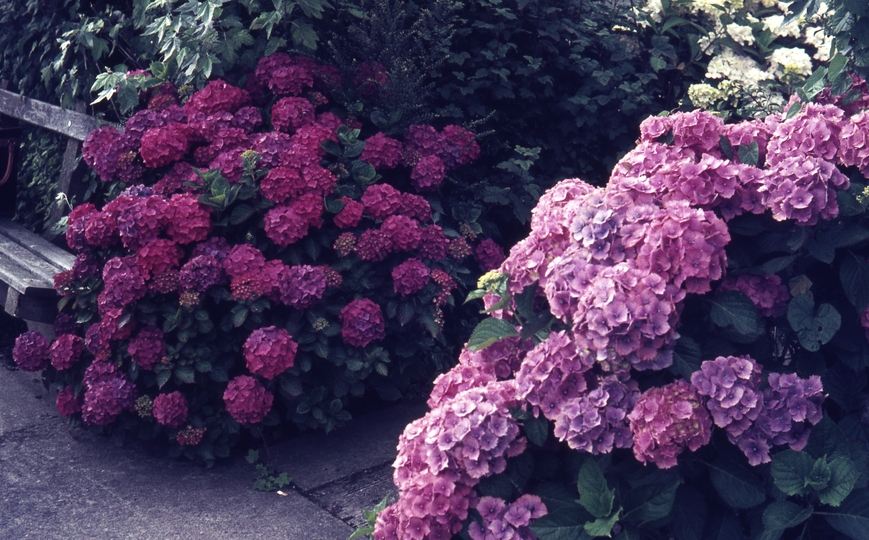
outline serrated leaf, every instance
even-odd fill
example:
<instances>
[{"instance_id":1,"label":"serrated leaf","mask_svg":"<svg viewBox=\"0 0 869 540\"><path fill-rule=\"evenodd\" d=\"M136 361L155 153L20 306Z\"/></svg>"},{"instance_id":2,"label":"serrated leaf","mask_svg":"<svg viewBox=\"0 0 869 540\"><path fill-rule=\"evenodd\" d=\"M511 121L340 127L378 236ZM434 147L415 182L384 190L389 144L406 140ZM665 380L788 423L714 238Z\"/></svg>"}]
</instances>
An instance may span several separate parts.
<instances>
[{"instance_id":1,"label":"serrated leaf","mask_svg":"<svg viewBox=\"0 0 869 540\"><path fill-rule=\"evenodd\" d=\"M630 524L640 527L647 523L661 519L670 514L675 500L676 491L681 481L677 476L671 481L639 486L631 490L625 495L623 505L624 510L623 519Z\"/></svg>"},{"instance_id":2,"label":"serrated leaf","mask_svg":"<svg viewBox=\"0 0 869 540\"><path fill-rule=\"evenodd\" d=\"M809 478L816 462L808 453L791 450L786 450L773 456L770 470L776 487L786 494L791 495L803 494L807 492Z\"/></svg>"},{"instance_id":3,"label":"serrated leaf","mask_svg":"<svg viewBox=\"0 0 869 540\"><path fill-rule=\"evenodd\" d=\"M765 510L762 518L765 528L769 530L784 530L798 525L802 523L811 516L813 509L811 506L803 508L792 502L788 501L775 501L768 506Z\"/></svg>"},{"instance_id":4,"label":"serrated leaf","mask_svg":"<svg viewBox=\"0 0 869 540\"><path fill-rule=\"evenodd\" d=\"M572 508L564 508L553 511L533 522L530 527L531 531L537 536L538 540L592 540L591 536L584 530L584 525L592 517L580 507L576 506Z\"/></svg>"},{"instance_id":5,"label":"serrated leaf","mask_svg":"<svg viewBox=\"0 0 869 540\"><path fill-rule=\"evenodd\" d=\"M468 342L467 348L472 351L479 351L498 341L511 337L518 336L519 334L511 323L505 320L489 317L480 322L474 330Z\"/></svg>"},{"instance_id":6,"label":"serrated leaf","mask_svg":"<svg viewBox=\"0 0 869 540\"><path fill-rule=\"evenodd\" d=\"M620 509L619 511L613 512L611 516L598 518L591 522L587 522L584 526L584 530L593 537L610 537L612 530L620 516Z\"/></svg>"},{"instance_id":7,"label":"serrated leaf","mask_svg":"<svg viewBox=\"0 0 869 540\"><path fill-rule=\"evenodd\" d=\"M171 369L167 368L156 372L156 380L159 388L162 388L170 379L172 374Z\"/></svg>"},{"instance_id":8,"label":"serrated leaf","mask_svg":"<svg viewBox=\"0 0 869 540\"><path fill-rule=\"evenodd\" d=\"M543 446L548 437L549 431L549 422L542 414L538 417L530 416L522 422L524 431L526 436L530 442L538 446Z\"/></svg>"},{"instance_id":9,"label":"serrated leaf","mask_svg":"<svg viewBox=\"0 0 869 540\"><path fill-rule=\"evenodd\" d=\"M190 384L195 383L195 373L191 366L183 366L174 370L174 374L177 379L181 382L186 384Z\"/></svg>"},{"instance_id":10,"label":"serrated leaf","mask_svg":"<svg viewBox=\"0 0 869 540\"><path fill-rule=\"evenodd\" d=\"M741 509L751 508L760 504L766 499L765 491L762 483L748 468L725 459L718 459L711 463L709 467L710 476L713 486L720 497L729 505L734 508Z\"/></svg>"},{"instance_id":11,"label":"serrated leaf","mask_svg":"<svg viewBox=\"0 0 869 540\"><path fill-rule=\"evenodd\" d=\"M855 540L869 540L869 489L854 490L838 509L824 512L827 521L833 528Z\"/></svg>"},{"instance_id":12,"label":"serrated leaf","mask_svg":"<svg viewBox=\"0 0 869 540\"><path fill-rule=\"evenodd\" d=\"M702 362L700 345L694 339L684 335L679 337L676 343L673 355L673 363L670 370L684 379L689 380L693 372L699 370Z\"/></svg>"},{"instance_id":13,"label":"serrated leaf","mask_svg":"<svg viewBox=\"0 0 869 540\"><path fill-rule=\"evenodd\" d=\"M869 305L869 264L863 257L859 257L850 252L848 252L841 262L839 274L841 284L846 297L859 313L863 313Z\"/></svg>"},{"instance_id":14,"label":"serrated leaf","mask_svg":"<svg viewBox=\"0 0 869 540\"><path fill-rule=\"evenodd\" d=\"M806 349L813 352L818 351L822 345L830 341L841 326L841 316L832 305L826 303L819 306L817 310L814 310L814 301L806 294L795 296L788 304L787 315L788 321L797 334L801 345Z\"/></svg>"},{"instance_id":15,"label":"serrated leaf","mask_svg":"<svg viewBox=\"0 0 869 540\"><path fill-rule=\"evenodd\" d=\"M739 145L737 151L740 162L746 165L757 166L759 158L759 147L757 141L752 141L747 145Z\"/></svg>"},{"instance_id":16,"label":"serrated leaf","mask_svg":"<svg viewBox=\"0 0 869 540\"><path fill-rule=\"evenodd\" d=\"M728 160L732 160L733 156L732 146L728 138L723 135L719 135L720 146L724 155Z\"/></svg>"},{"instance_id":17,"label":"serrated leaf","mask_svg":"<svg viewBox=\"0 0 869 540\"><path fill-rule=\"evenodd\" d=\"M821 503L833 506L839 506L851 492L860 475L860 472L849 457L842 456L833 460L828 464L831 474L827 487L818 492L819 499Z\"/></svg>"},{"instance_id":18,"label":"serrated leaf","mask_svg":"<svg viewBox=\"0 0 869 540\"><path fill-rule=\"evenodd\" d=\"M610 489L595 459L587 458L581 468L578 476L577 487L580 497L578 503L596 518L602 518L608 516L612 513L615 496L615 491Z\"/></svg>"},{"instance_id":19,"label":"serrated leaf","mask_svg":"<svg viewBox=\"0 0 869 540\"><path fill-rule=\"evenodd\" d=\"M246 204L240 204L233 209L229 219L230 223L234 225L237 225L249 219L255 213L255 209L251 206Z\"/></svg>"},{"instance_id":20,"label":"serrated leaf","mask_svg":"<svg viewBox=\"0 0 869 540\"><path fill-rule=\"evenodd\" d=\"M797 115L800 111L802 106L802 102L796 101L789 107L784 119L786 120L790 119Z\"/></svg>"},{"instance_id":21,"label":"serrated leaf","mask_svg":"<svg viewBox=\"0 0 869 540\"><path fill-rule=\"evenodd\" d=\"M708 516L708 507L704 495L698 490L690 486L682 485L677 491L676 498L672 514L672 530L677 540L703 540L703 535Z\"/></svg>"},{"instance_id":22,"label":"serrated leaf","mask_svg":"<svg viewBox=\"0 0 869 540\"><path fill-rule=\"evenodd\" d=\"M736 331L739 335L747 337L758 337L762 332L759 313L749 298L743 293L736 291L726 291L717 295L709 301L710 305L710 315L714 323L719 326L725 328L729 327Z\"/></svg>"}]
</instances>

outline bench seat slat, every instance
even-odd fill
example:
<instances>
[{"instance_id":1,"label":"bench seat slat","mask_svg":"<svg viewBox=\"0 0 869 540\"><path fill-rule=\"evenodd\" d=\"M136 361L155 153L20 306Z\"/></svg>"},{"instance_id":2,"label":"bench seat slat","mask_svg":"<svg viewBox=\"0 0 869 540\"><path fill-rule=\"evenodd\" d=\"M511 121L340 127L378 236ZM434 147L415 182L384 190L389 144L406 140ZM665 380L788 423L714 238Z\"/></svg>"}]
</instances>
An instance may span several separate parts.
<instances>
[{"instance_id":1,"label":"bench seat slat","mask_svg":"<svg viewBox=\"0 0 869 540\"><path fill-rule=\"evenodd\" d=\"M7 219L0 219L0 235L4 236L32 252L39 254L45 260L56 268L55 272L63 271L71 269L74 263L75 257L72 253L60 248L24 227Z\"/></svg>"},{"instance_id":2,"label":"bench seat slat","mask_svg":"<svg viewBox=\"0 0 869 540\"><path fill-rule=\"evenodd\" d=\"M0 234L0 253L17 263L17 265L25 267L38 283L53 283L53 278L60 270L60 268L48 261L40 255L38 251L33 251ZM14 287L21 292L26 292Z\"/></svg>"},{"instance_id":3,"label":"bench seat slat","mask_svg":"<svg viewBox=\"0 0 869 540\"><path fill-rule=\"evenodd\" d=\"M46 279L42 276L36 274L25 264L0 250L0 280L8 284L10 288L14 289L23 295L31 294L45 296L55 295L56 292L53 287L53 282Z\"/></svg>"}]
</instances>

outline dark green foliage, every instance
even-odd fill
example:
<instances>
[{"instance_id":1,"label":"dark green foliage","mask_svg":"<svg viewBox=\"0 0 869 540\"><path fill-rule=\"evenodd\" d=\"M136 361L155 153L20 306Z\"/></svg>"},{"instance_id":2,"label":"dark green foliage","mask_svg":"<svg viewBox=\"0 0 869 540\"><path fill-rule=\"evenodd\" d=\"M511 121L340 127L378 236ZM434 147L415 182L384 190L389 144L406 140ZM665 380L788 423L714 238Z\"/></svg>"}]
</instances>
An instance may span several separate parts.
<instances>
[{"instance_id":1,"label":"dark green foliage","mask_svg":"<svg viewBox=\"0 0 869 540\"><path fill-rule=\"evenodd\" d=\"M55 200L55 196L66 139L62 136L45 130L35 129L27 129L19 149L20 163L17 168L17 194L15 220L35 232L40 233L49 225L50 212Z\"/></svg>"}]
</instances>

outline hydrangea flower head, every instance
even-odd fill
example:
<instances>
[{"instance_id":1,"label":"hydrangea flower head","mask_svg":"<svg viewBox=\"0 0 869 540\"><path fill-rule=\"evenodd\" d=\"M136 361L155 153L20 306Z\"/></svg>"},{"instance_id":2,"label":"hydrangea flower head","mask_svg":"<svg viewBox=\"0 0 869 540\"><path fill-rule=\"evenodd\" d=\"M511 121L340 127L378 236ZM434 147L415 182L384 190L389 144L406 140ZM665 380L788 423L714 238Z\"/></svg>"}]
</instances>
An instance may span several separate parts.
<instances>
[{"instance_id":1,"label":"hydrangea flower head","mask_svg":"<svg viewBox=\"0 0 869 540\"><path fill-rule=\"evenodd\" d=\"M46 369L50 364L50 353L51 343L45 336L36 331L27 331L16 338L12 353L13 359L16 364L21 369L25 371L40 371Z\"/></svg>"},{"instance_id":2,"label":"hydrangea flower head","mask_svg":"<svg viewBox=\"0 0 869 540\"><path fill-rule=\"evenodd\" d=\"M153 406L152 413L158 424L171 428L177 428L184 424L187 420L188 412L188 404L186 399L182 393L178 391L168 393L160 393L153 401Z\"/></svg>"},{"instance_id":3,"label":"hydrangea flower head","mask_svg":"<svg viewBox=\"0 0 869 540\"><path fill-rule=\"evenodd\" d=\"M243 352L248 370L252 373L270 380L293 366L298 346L286 330L272 326L257 329L253 331L243 345Z\"/></svg>"},{"instance_id":4,"label":"hydrangea flower head","mask_svg":"<svg viewBox=\"0 0 869 540\"><path fill-rule=\"evenodd\" d=\"M272 408L274 397L256 378L246 375L240 375L229 381L223 396L227 412L238 422L244 424L256 424L262 421Z\"/></svg>"},{"instance_id":5,"label":"hydrangea flower head","mask_svg":"<svg viewBox=\"0 0 869 540\"><path fill-rule=\"evenodd\" d=\"M365 347L371 342L380 340L385 337L385 322L379 305L367 298L363 298L352 301L340 310L340 319L342 323L342 337L345 343L358 347Z\"/></svg>"}]
</instances>

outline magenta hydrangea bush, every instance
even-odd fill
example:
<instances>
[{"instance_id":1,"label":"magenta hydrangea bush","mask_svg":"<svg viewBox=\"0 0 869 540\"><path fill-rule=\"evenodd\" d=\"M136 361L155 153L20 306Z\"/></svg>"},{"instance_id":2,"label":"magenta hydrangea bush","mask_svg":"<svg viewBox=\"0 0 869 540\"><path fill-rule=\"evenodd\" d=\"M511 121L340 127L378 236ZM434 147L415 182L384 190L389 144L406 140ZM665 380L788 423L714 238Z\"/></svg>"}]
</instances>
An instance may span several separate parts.
<instances>
[{"instance_id":1,"label":"magenta hydrangea bush","mask_svg":"<svg viewBox=\"0 0 869 540\"><path fill-rule=\"evenodd\" d=\"M483 276L470 298L482 298L489 317L478 325L453 369L437 379L429 401L430 412L407 427L399 440L394 475L400 498L377 516L374 539L471 538L705 538L721 534L734 538L776 538L793 525L816 537L863 536L840 514L867 516L869 478L862 471L869 462L866 394L869 344L860 326L869 327L869 239L862 224L869 201L856 147L869 132L862 112L844 109L842 95L823 104L793 100L786 113L730 126L706 111L647 118L638 145L617 164L605 189L576 179L563 180L543 195L533 213L530 235L513 247L498 269ZM417 148L428 148L429 130L413 132Z\"/></svg>"},{"instance_id":2,"label":"magenta hydrangea bush","mask_svg":"<svg viewBox=\"0 0 869 540\"><path fill-rule=\"evenodd\" d=\"M404 132L385 133L365 119L358 119L333 104L332 94L344 83L338 70L303 57L278 52L260 61L243 88L216 79L184 99L173 87L164 87L160 98L128 119L123 129L103 126L89 135L82 149L85 162L97 171L105 190L70 212L65 239L77 257L72 269L55 277L67 322L54 343L33 332L20 337L14 358L23 369L48 371L63 391L58 410L78 422L168 439L173 451L209 461L226 456L243 429L293 422L303 429L331 429L350 419L348 410L369 400L396 400L447 367L454 350L444 337L445 312L453 306L453 292L472 283L472 272L499 263L504 251L469 223L458 223L444 214L438 191L454 170L475 160L481 151L472 132L460 126L412 125ZM366 86L383 83L378 66L361 67Z\"/></svg>"}]
</instances>

